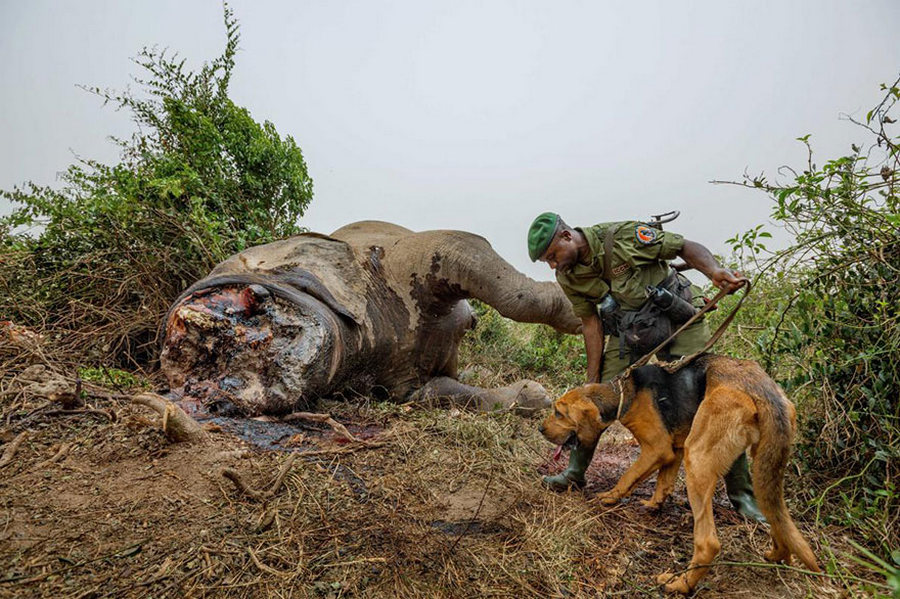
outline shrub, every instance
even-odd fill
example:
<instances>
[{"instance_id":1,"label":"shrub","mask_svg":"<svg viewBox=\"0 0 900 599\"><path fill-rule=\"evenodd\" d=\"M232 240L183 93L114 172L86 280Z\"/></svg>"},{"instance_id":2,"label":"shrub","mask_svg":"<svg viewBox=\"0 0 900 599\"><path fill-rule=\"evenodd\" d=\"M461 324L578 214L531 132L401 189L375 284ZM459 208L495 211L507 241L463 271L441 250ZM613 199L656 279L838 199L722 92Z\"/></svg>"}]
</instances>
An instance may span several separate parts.
<instances>
[{"instance_id":1,"label":"shrub","mask_svg":"<svg viewBox=\"0 0 900 599\"><path fill-rule=\"evenodd\" d=\"M857 124L872 137L867 145L852 145L850 154L816 166L808 135L799 139L808 147L809 161L801 172L791 171L791 182L773 184L760 175L739 184L768 192L774 200L772 218L788 230L796 242L786 249L761 260L759 227L730 240L746 260L758 265L758 277L773 291L768 300L775 309L759 316L756 349L768 368L776 365L783 383L801 402L801 426L804 433L799 453L825 489L815 502L839 498L840 508L829 512L830 516L861 528L871 542L883 549L895 549L900 501L896 486L900 453L900 361L900 305L896 296L900 283L900 203L898 199L899 138L888 132L895 121L891 114L900 99L899 81L883 87L885 98Z\"/></svg>"},{"instance_id":2,"label":"shrub","mask_svg":"<svg viewBox=\"0 0 900 599\"><path fill-rule=\"evenodd\" d=\"M0 314L24 325L52 329L57 347L87 354L83 359L94 364L106 360L133 366L147 363L156 355L156 329L168 305L181 290L227 256L246 247L300 232L297 222L312 198L312 184L300 149L290 136L281 139L271 122L259 123L227 96L239 39L238 25L227 5L225 9L226 45L223 54L195 72L186 69L184 60L154 48L144 48L135 61L144 75L136 80L144 94L88 89L119 108L129 110L138 129L130 139L113 141L121 148L121 163L109 166L92 160L79 160L63 173L61 189L29 184L1 194L21 207L0 222Z\"/></svg>"}]
</instances>

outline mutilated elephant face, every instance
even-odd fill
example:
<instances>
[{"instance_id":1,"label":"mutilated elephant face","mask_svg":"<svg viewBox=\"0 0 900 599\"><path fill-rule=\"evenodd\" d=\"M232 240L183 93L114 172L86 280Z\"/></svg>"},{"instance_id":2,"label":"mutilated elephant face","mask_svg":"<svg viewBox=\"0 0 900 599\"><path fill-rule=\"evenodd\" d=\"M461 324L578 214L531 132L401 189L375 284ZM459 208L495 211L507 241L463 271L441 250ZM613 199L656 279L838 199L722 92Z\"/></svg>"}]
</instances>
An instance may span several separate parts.
<instances>
[{"instance_id":1,"label":"mutilated elephant face","mask_svg":"<svg viewBox=\"0 0 900 599\"><path fill-rule=\"evenodd\" d=\"M172 309L167 321L161 363L171 388L188 399L196 400L198 408L205 412L251 415L281 413L301 409L322 395L329 393L343 361L345 334L339 319L326 304L307 294L292 292L290 301L280 296L277 285L233 285L195 291Z\"/></svg>"}]
</instances>

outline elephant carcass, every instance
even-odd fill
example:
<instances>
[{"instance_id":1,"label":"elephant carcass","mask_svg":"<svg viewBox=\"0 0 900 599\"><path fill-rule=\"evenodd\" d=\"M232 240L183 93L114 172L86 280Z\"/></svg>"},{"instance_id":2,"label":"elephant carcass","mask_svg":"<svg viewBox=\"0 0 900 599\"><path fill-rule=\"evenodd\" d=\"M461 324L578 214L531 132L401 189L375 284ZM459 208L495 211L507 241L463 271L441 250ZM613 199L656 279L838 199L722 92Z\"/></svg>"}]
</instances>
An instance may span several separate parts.
<instances>
[{"instance_id":1,"label":"elephant carcass","mask_svg":"<svg viewBox=\"0 0 900 599\"><path fill-rule=\"evenodd\" d=\"M306 408L319 397L355 393L397 398L443 399L476 408L544 406L548 396L539 384L526 380L506 388L486 390L457 383L457 352L463 336L476 322L466 298L478 298L513 320L545 323L565 332L576 332L580 323L556 283L532 281L498 256L484 238L458 230L415 232L390 223L365 221L344 226L329 236L308 233L246 250L223 261L205 278L192 285L176 300L166 317L161 364L173 392L200 402L206 411L239 413L247 415L280 414Z\"/></svg>"}]
</instances>

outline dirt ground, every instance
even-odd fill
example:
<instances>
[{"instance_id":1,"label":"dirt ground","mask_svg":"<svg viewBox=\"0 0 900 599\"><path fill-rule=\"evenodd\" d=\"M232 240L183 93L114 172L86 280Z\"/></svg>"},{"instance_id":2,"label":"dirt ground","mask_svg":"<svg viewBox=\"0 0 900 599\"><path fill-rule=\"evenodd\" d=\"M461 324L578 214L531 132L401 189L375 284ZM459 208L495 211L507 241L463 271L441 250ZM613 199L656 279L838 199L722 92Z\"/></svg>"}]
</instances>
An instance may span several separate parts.
<instances>
[{"instance_id":1,"label":"dirt ground","mask_svg":"<svg viewBox=\"0 0 900 599\"><path fill-rule=\"evenodd\" d=\"M22 431L28 432L11 462L0 471L0 597L104 598L119 597L662 597L653 580L657 573L685 568L690 559L692 522L682 483L658 514L637 503L651 494L652 480L640 487L635 496L610 509L593 500L597 492L609 488L638 453L624 428L597 450L586 491L555 494L540 488L540 474L561 469L566 456L550 464L550 446L536 433L537 422L509 414L480 415L360 400L320 404L362 442L348 442L324 424L227 420L206 422L206 440L195 444L169 444L154 413L122 400L94 400L93 407L106 413L55 414L47 402L27 401L3 404L4 449ZM717 497L716 515L723 552L695 595L705 597L840 597L862 592L856 583L765 564L761 557L769 542L765 527L746 522L729 510L724 495ZM848 550L845 530L814 529L801 516L797 522L821 558L824 544L834 556ZM253 498L221 474L225 468L235 471L251 492L269 490L287 466L289 470L270 496Z\"/></svg>"}]
</instances>

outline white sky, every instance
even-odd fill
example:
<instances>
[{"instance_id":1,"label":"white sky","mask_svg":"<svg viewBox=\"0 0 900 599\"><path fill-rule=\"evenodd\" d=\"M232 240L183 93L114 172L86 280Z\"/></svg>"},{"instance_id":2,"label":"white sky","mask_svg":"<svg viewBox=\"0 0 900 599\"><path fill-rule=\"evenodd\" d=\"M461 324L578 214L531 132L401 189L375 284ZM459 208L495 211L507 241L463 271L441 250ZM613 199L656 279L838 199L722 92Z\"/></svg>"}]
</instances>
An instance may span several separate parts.
<instances>
[{"instance_id":1,"label":"white sky","mask_svg":"<svg viewBox=\"0 0 900 599\"><path fill-rule=\"evenodd\" d=\"M486 236L503 257L534 278L551 279L549 267L529 263L524 240L528 225L539 212L555 209L572 225L647 216L674 208L683 212L671 228L726 254L726 238L767 220L771 203L762 193L708 184L711 179L739 179L744 171L772 174L783 164L803 166L806 152L795 138L810 132L819 159L836 157L865 136L839 115L863 116L880 99L879 84L893 82L900 71L900 3L896 1L641 2L503 1L235 1L231 5L241 24L242 39L230 95L258 120L271 120L281 135L291 134L302 148L315 185L315 197L301 224L325 233L354 220L381 218L418 230L441 228L465 229ZM0 189L31 181L52 185L76 154L113 163L118 151L105 137L130 134L128 114L115 112L75 84L123 89L138 70L130 61L144 44L176 49L195 66L220 54L225 43L220 3L212 0L0 1ZM9 213L9 205L0 199L0 214Z\"/></svg>"}]
</instances>

